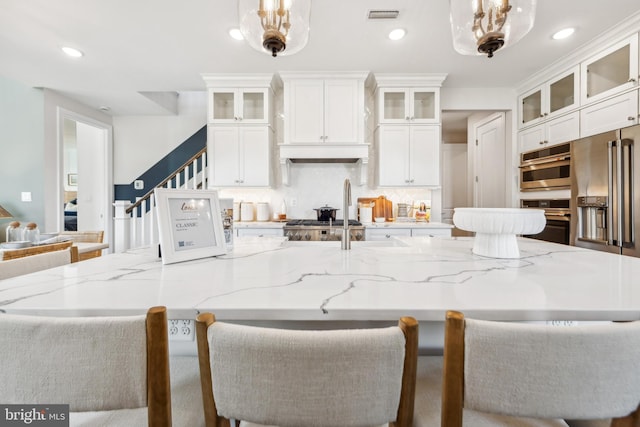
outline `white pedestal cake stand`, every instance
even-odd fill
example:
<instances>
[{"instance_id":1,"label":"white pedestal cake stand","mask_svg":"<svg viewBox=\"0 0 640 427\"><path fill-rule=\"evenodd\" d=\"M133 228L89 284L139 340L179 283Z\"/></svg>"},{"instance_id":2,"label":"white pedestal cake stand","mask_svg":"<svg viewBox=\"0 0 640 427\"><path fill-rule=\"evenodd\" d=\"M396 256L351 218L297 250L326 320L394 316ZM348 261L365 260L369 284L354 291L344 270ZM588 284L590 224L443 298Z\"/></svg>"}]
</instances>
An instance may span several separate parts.
<instances>
[{"instance_id":1,"label":"white pedestal cake stand","mask_svg":"<svg viewBox=\"0 0 640 427\"><path fill-rule=\"evenodd\" d=\"M546 222L543 210L535 209L485 208L455 208L453 218L454 225L463 230L475 232L473 254L496 258L520 258L516 235L527 234L537 234L544 229Z\"/></svg>"}]
</instances>

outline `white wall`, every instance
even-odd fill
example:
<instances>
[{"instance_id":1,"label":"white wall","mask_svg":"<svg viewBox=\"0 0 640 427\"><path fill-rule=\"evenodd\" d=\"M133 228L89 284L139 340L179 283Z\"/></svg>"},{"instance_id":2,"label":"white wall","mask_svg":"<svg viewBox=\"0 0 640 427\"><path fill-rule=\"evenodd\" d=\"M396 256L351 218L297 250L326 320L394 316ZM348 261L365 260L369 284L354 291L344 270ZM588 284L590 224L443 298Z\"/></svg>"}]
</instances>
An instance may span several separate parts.
<instances>
[{"instance_id":1,"label":"white wall","mask_svg":"<svg viewBox=\"0 0 640 427\"><path fill-rule=\"evenodd\" d=\"M113 118L114 130L114 184L129 184L158 161L206 124L207 104L206 91L179 92L178 103L178 115L144 116L117 116Z\"/></svg>"}]
</instances>

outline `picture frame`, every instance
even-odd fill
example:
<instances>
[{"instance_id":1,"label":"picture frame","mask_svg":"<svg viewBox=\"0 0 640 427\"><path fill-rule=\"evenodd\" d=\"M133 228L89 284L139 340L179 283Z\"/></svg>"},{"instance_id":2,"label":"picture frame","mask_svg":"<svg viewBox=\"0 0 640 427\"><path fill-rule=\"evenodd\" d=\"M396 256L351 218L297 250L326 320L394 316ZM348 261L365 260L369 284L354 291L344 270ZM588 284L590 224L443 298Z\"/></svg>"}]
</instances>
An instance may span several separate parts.
<instances>
[{"instance_id":1,"label":"picture frame","mask_svg":"<svg viewBox=\"0 0 640 427\"><path fill-rule=\"evenodd\" d=\"M77 186L78 184L78 174L74 173L69 173L68 176L68 185L71 186Z\"/></svg>"},{"instance_id":2,"label":"picture frame","mask_svg":"<svg viewBox=\"0 0 640 427\"><path fill-rule=\"evenodd\" d=\"M221 255L227 252L218 194L216 190L197 190L157 188L154 191L158 224L161 256L163 264L168 264Z\"/></svg>"}]
</instances>

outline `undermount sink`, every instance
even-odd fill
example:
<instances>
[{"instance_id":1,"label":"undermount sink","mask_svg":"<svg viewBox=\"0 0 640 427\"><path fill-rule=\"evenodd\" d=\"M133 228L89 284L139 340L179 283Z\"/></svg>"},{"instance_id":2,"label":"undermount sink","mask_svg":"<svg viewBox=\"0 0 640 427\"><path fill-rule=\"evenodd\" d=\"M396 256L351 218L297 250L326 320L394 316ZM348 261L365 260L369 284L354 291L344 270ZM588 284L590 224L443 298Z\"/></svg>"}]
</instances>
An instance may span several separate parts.
<instances>
[{"instance_id":1,"label":"undermount sink","mask_svg":"<svg viewBox=\"0 0 640 427\"><path fill-rule=\"evenodd\" d=\"M527 234L537 234L544 229L546 222L544 211L540 209L478 208L454 208L453 223L460 229L475 232L473 254L496 258L520 258L516 235Z\"/></svg>"}]
</instances>

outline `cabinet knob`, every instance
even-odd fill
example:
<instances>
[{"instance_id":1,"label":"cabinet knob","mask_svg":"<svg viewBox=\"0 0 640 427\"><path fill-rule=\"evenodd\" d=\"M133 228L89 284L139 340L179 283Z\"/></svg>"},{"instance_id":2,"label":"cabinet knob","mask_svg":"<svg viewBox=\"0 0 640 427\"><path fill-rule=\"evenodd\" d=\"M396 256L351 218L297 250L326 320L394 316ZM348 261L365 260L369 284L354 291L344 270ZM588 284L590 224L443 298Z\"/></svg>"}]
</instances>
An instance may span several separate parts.
<instances>
[{"instance_id":1,"label":"cabinet knob","mask_svg":"<svg viewBox=\"0 0 640 427\"><path fill-rule=\"evenodd\" d=\"M545 115L541 113L539 116L541 118L545 117L543 116Z\"/></svg>"},{"instance_id":2,"label":"cabinet knob","mask_svg":"<svg viewBox=\"0 0 640 427\"><path fill-rule=\"evenodd\" d=\"M636 81L636 79L634 78L630 78L628 81L628 82L633 83L637 82Z\"/></svg>"},{"instance_id":3,"label":"cabinet knob","mask_svg":"<svg viewBox=\"0 0 640 427\"><path fill-rule=\"evenodd\" d=\"M544 117L548 116L548 113L544 113L543 115Z\"/></svg>"},{"instance_id":4,"label":"cabinet knob","mask_svg":"<svg viewBox=\"0 0 640 427\"><path fill-rule=\"evenodd\" d=\"M386 238L388 239L392 236L390 234L386 234L385 237Z\"/></svg>"},{"instance_id":5,"label":"cabinet knob","mask_svg":"<svg viewBox=\"0 0 640 427\"><path fill-rule=\"evenodd\" d=\"M410 119L410 117L406 116L405 119L407 121L411 120Z\"/></svg>"},{"instance_id":6,"label":"cabinet knob","mask_svg":"<svg viewBox=\"0 0 640 427\"><path fill-rule=\"evenodd\" d=\"M543 145L544 143L544 141L540 141L539 144L539 145Z\"/></svg>"},{"instance_id":7,"label":"cabinet knob","mask_svg":"<svg viewBox=\"0 0 640 427\"><path fill-rule=\"evenodd\" d=\"M628 116L627 120L628 119L629 121L633 121L636 119L632 116Z\"/></svg>"}]
</instances>

